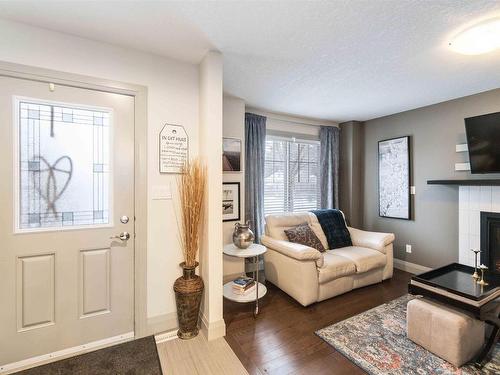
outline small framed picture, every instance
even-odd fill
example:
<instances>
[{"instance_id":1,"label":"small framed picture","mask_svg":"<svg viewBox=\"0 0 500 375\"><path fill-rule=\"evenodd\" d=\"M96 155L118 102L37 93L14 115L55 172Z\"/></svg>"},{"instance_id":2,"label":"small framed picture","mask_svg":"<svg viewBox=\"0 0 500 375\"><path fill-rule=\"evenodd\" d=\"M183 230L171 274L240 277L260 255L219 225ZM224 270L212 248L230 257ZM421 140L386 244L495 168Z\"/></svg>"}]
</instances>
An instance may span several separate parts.
<instances>
[{"instance_id":1,"label":"small framed picture","mask_svg":"<svg viewBox=\"0 0 500 375\"><path fill-rule=\"evenodd\" d=\"M241 140L234 138L223 138L223 172L241 172Z\"/></svg>"},{"instance_id":2,"label":"small framed picture","mask_svg":"<svg viewBox=\"0 0 500 375\"><path fill-rule=\"evenodd\" d=\"M223 221L240 221L240 182L228 182L223 184L222 208L223 216Z\"/></svg>"}]
</instances>

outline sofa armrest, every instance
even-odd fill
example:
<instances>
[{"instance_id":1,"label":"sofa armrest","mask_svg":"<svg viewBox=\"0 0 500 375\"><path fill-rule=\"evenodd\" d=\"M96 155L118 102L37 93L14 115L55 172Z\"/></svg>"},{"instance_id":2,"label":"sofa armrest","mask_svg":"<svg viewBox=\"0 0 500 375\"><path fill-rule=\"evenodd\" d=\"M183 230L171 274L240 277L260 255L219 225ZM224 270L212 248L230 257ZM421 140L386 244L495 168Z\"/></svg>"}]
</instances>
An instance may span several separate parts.
<instances>
[{"instance_id":1,"label":"sofa armrest","mask_svg":"<svg viewBox=\"0 0 500 375\"><path fill-rule=\"evenodd\" d=\"M308 246L283 240L278 240L273 238L266 235L262 235L261 238L261 243L268 248L276 251L282 254L297 260L302 261L306 261L310 260L315 261L318 267L323 267L323 255L317 250Z\"/></svg>"},{"instance_id":2,"label":"sofa armrest","mask_svg":"<svg viewBox=\"0 0 500 375\"><path fill-rule=\"evenodd\" d=\"M385 247L393 243L395 239L394 233L389 233L373 232L365 231L350 227L348 227L353 245L363 247L370 248L381 252L386 254Z\"/></svg>"}]
</instances>

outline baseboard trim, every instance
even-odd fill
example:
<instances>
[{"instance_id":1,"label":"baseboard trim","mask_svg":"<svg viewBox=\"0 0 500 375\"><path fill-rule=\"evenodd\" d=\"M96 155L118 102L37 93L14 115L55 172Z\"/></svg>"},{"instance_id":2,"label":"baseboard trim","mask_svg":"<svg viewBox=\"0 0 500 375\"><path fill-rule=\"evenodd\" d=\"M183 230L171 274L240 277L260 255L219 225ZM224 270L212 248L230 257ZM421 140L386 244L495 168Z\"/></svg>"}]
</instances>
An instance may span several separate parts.
<instances>
[{"instance_id":1,"label":"baseboard trim","mask_svg":"<svg viewBox=\"0 0 500 375\"><path fill-rule=\"evenodd\" d=\"M176 312L155 317L148 319L148 333L155 335L155 339L157 344L175 339L179 336L177 336L178 325ZM209 323L205 316L200 311L199 322L200 330L207 340L213 340L225 336L226 328L224 320L222 319L216 322Z\"/></svg>"},{"instance_id":2,"label":"baseboard trim","mask_svg":"<svg viewBox=\"0 0 500 375\"><path fill-rule=\"evenodd\" d=\"M179 329L178 328L177 313L175 312L165 314L152 317L147 319L147 327L146 329L147 335L154 335L166 332L168 332Z\"/></svg>"},{"instance_id":3,"label":"baseboard trim","mask_svg":"<svg viewBox=\"0 0 500 375\"><path fill-rule=\"evenodd\" d=\"M155 340L156 344L158 344L176 339L178 338L177 334L177 330L178 329L167 332L165 332L155 335Z\"/></svg>"},{"instance_id":4,"label":"baseboard trim","mask_svg":"<svg viewBox=\"0 0 500 375\"><path fill-rule=\"evenodd\" d=\"M400 259L394 258L394 267L396 268L410 273L417 274L430 271L432 268L427 267L417 264L405 261Z\"/></svg>"},{"instance_id":5,"label":"baseboard trim","mask_svg":"<svg viewBox=\"0 0 500 375\"><path fill-rule=\"evenodd\" d=\"M218 321L210 323L208 321L204 315L200 313L201 329L202 333L208 341L214 340L221 337L224 337L226 333L226 328L225 321L222 319Z\"/></svg>"},{"instance_id":6,"label":"baseboard trim","mask_svg":"<svg viewBox=\"0 0 500 375\"><path fill-rule=\"evenodd\" d=\"M46 354L30 358L16 362L4 365L0 365L0 374L8 374L41 365L78 355L90 352L134 339L134 332L129 332L124 334L96 341Z\"/></svg>"}]
</instances>

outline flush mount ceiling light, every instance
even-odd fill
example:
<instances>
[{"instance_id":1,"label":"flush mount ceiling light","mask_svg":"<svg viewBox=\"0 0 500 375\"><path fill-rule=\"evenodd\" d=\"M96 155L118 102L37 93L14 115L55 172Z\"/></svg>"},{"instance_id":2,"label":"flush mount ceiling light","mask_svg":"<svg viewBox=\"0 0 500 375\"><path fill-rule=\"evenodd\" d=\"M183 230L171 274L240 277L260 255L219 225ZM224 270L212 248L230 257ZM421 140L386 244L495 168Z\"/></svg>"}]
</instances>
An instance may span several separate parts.
<instances>
[{"instance_id":1,"label":"flush mount ceiling light","mask_svg":"<svg viewBox=\"0 0 500 375\"><path fill-rule=\"evenodd\" d=\"M450 48L455 52L468 55L475 55L484 54L495 50L496 49L500 48L500 18L495 18L480 23L464 30L455 36L449 44Z\"/></svg>"}]
</instances>

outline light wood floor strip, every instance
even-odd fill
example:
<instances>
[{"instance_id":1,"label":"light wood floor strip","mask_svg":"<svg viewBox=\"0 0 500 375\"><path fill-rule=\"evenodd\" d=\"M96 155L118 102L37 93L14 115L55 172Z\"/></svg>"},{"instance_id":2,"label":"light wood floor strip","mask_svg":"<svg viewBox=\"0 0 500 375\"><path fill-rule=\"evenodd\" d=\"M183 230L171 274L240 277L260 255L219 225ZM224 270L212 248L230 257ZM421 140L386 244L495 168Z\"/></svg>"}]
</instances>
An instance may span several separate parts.
<instances>
[{"instance_id":1,"label":"light wood floor strip","mask_svg":"<svg viewBox=\"0 0 500 375\"><path fill-rule=\"evenodd\" d=\"M190 340L184 340L176 339L158 344L158 352L164 375L249 375L243 366L224 338L222 338L208 342L204 336L201 334L195 338Z\"/></svg>"}]
</instances>

